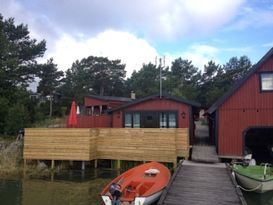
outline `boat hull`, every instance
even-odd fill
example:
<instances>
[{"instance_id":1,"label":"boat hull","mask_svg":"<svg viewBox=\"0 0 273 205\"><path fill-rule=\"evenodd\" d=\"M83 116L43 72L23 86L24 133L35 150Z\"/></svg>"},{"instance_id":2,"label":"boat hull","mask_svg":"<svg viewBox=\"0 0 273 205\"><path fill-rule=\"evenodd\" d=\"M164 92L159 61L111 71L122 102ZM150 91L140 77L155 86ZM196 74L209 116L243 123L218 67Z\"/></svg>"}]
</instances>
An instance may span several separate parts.
<instances>
[{"instance_id":1,"label":"boat hull","mask_svg":"<svg viewBox=\"0 0 273 205\"><path fill-rule=\"evenodd\" d=\"M161 164L156 162L150 162L137 166L123 173L117 177L105 187L101 193L101 196L105 205L111 205L112 199L110 192L113 192L112 187L114 187L118 184L121 195L120 202L121 200L121 205L125 204L144 205L148 205L153 203L158 200L162 193L164 189L167 185L170 179L171 174L168 168Z\"/></svg>"},{"instance_id":2,"label":"boat hull","mask_svg":"<svg viewBox=\"0 0 273 205\"><path fill-rule=\"evenodd\" d=\"M258 180L253 179L240 174L235 172L236 179L237 179L239 184L244 188L248 190L252 190L258 193L262 193L273 190L273 180L266 181Z\"/></svg>"},{"instance_id":3,"label":"boat hull","mask_svg":"<svg viewBox=\"0 0 273 205\"><path fill-rule=\"evenodd\" d=\"M157 201L160 197L163 191L164 190L160 191L150 196L144 197L136 197L132 204L137 205L149 205ZM111 200L109 196L104 195L103 197L102 195L102 199L105 205L112 205L112 204ZM121 205L124 204L126 204L126 202L121 202Z\"/></svg>"}]
</instances>

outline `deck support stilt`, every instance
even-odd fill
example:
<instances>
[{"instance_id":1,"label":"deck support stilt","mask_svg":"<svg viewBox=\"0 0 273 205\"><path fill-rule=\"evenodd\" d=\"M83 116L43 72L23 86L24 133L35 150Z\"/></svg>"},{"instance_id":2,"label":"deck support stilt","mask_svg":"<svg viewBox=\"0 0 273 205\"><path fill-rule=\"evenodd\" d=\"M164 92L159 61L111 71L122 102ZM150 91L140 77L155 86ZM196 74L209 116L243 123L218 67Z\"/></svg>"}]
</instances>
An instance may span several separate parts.
<instances>
[{"instance_id":1,"label":"deck support stilt","mask_svg":"<svg viewBox=\"0 0 273 205\"><path fill-rule=\"evenodd\" d=\"M27 161L28 160L24 159L24 167L22 168L26 169L27 167Z\"/></svg>"},{"instance_id":2,"label":"deck support stilt","mask_svg":"<svg viewBox=\"0 0 273 205\"><path fill-rule=\"evenodd\" d=\"M85 161L82 161L81 166L81 170L84 171L85 169Z\"/></svg>"},{"instance_id":3,"label":"deck support stilt","mask_svg":"<svg viewBox=\"0 0 273 205\"><path fill-rule=\"evenodd\" d=\"M24 159L23 170L23 176L27 175L26 174L27 166L27 159Z\"/></svg>"},{"instance_id":4,"label":"deck support stilt","mask_svg":"<svg viewBox=\"0 0 273 205\"><path fill-rule=\"evenodd\" d=\"M173 167L174 169L177 168L177 161L174 161L173 163Z\"/></svg>"},{"instance_id":5,"label":"deck support stilt","mask_svg":"<svg viewBox=\"0 0 273 205\"><path fill-rule=\"evenodd\" d=\"M55 181L54 180L54 172L51 172L51 182Z\"/></svg>"},{"instance_id":6,"label":"deck support stilt","mask_svg":"<svg viewBox=\"0 0 273 205\"><path fill-rule=\"evenodd\" d=\"M94 168L96 169L98 166L98 160L96 158L94 161Z\"/></svg>"},{"instance_id":7,"label":"deck support stilt","mask_svg":"<svg viewBox=\"0 0 273 205\"><path fill-rule=\"evenodd\" d=\"M121 167L121 160L117 160L117 169L120 169Z\"/></svg>"},{"instance_id":8,"label":"deck support stilt","mask_svg":"<svg viewBox=\"0 0 273 205\"><path fill-rule=\"evenodd\" d=\"M70 160L69 162L69 166L72 167L73 165L73 160Z\"/></svg>"},{"instance_id":9,"label":"deck support stilt","mask_svg":"<svg viewBox=\"0 0 273 205\"><path fill-rule=\"evenodd\" d=\"M55 161L53 160L51 160L51 169L54 169L55 165Z\"/></svg>"}]
</instances>

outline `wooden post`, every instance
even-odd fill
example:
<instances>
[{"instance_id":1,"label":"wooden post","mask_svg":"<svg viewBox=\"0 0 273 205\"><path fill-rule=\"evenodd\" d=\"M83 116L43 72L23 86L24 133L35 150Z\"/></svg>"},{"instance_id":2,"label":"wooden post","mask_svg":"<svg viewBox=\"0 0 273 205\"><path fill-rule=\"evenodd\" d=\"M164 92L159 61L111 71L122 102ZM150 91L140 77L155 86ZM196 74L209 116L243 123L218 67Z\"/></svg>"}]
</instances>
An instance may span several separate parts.
<instances>
[{"instance_id":1,"label":"wooden post","mask_svg":"<svg viewBox=\"0 0 273 205\"><path fill-rule=\"evenodd\" d=\"M96 158L94 161L94 168L97 168L98 166L98 160Z\"/></svg>"},{"instance_id":2,"label":"wooden post","mask_svg":"<svg viewBox=\"0 0 273 205\"><path fill-rule=\"evenodd\" d=\"M51 169L54 169L54 165L55 161L53 160L51 160Z\"/></svg>"},{"instance_id":3,"label":"wooden post","mask_svg":"<svg viewBox=\"0 0 273 205\"><path fill-rule=\"evenodd\" d=\"M173 163L173 168L176 169L177 167L177 163L176 159Z\"/></svg>"},{"instance_id":4,"label":"wooden post","mask_svg":"<svg viewBox=\"0 0 273 205\"><path fill-rule=\"evenodd\" d=\"M27 167L27 161L28 160L24 159L24 169L28 168Z\"/></svg>"},{"instance_id":5,"label":"wooden post","mask_svg":"<svg viewBox=\"0 0 273 205\"><path fill-rule=\"evenodd\" d=\"M54 180L54 172L51 172L51 182L55 181Z\"/></svg>"},{"instance_id":6,"label":"wooden post","mask_svg":"<svg viewBox=\"0 0 273 205\"><path fill-rule=\"evenodd\" d=\"M94 106L91 106L91 114L93 117L94 113Z\"/></svg>"},{"instance_id":7,"label":"wooden post","mask_svg":"<svg viewBox=\"0 0 273 205\"><path fill-rule=\"evenodd\" d=\"M26 174L27 164L27 160L25 158L24 160L23 173L24 178Z\"/></svg>"},{"instance_id":8,"label":"wooden post","mask_svg":"<svg viewBox=\"0 0 273 205\"><path fill-rule=\"evenodd\" d=\"M121 167L121 160L117 160L117 169L120 169Z\"/></svg>"},{"instance_id":9,"label":"wooden post","mask_svg":"<svg viewBox=\"0 0 273 205\"><path fill-rule=\"evenodd\" d=\"M69 166L71 166L72 168L73 164L73 160L70 160L69 162Z\"/></svg>"},{"instance_id":10,"label":"wooden post","mask_svg":"<svg viewBox=\"0 0 273 205\"><path fill-rule=\"evenodd\" d=\"M85 161L82 161L81 168L83 170L85 170Z\"/></svg>"},{"instance_id":11,"label":"wooden post","mask_svg":"<svg viewBox=\"0 0 273 205\"><path fill-rule=\"evenodd\" d=\"M99 115L102 115L102 105L100 105L99 108L99 113L100 111Z\"/></svg>"}]
</instances>

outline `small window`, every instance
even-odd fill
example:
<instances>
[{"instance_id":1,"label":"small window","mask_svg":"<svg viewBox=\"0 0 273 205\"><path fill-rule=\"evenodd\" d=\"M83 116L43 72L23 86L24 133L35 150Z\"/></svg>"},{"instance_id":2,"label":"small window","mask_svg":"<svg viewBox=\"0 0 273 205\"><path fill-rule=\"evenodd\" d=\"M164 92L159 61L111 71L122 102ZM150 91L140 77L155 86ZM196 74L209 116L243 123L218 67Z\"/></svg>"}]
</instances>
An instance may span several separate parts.
<instances>
[{"instance_id":1,"label":"small window","mask_svg":"<svg viewBox=\"0 0 273 205\"><path fill-rule=\"evenodd\" d=\"M177 127L176 118L176 114L174 113L169 113L169 128L176 128Z\"/></svg>"},{"instance_id":2,"label":"small window","mask_svg":"<svg viewBox=\"0 0 273 205\"><path fill-rule=\"evenodd\" d=\"M125 116L125 126L123 127L127 128L131 128L132 126L132 117L131 113L126 113Z\"/></svg>"},{"instance_id":3,"label":"small window","mask_svg":"<svg viewBox=\"0 0 273 205\"><path fill-rule=\"evenodd\" d=\"M125 113L124 120L124 127L127 128L140 128L140 113L138 112L127 112L129 113Z\"/></svg>"},{"instance_id":4,"label":"small window","mask_svg":"<svg viewBox=\"0 0 273 205\"><path fill-rule=\"evenodd\" d=\"M133 127L136 128L140 128L140 113L134 113L133 116Z\"/></svg>"},{"instance_id":5,"label":"small window","mask_svg":"<svg viewBox=\"0 0 273 205\"><path fill-rule=\"evenodd\" d=\"M167 113L163 112L161 113L160 114L160 128L167 128Z\"/></svg>"},{"instance_id":6,"label":"small window","mask_svg":"<svg viewBox=\"0 0 273 205\"><path fill-rule=\"evenodd\" d=\"M261 91L273 91L273 73L262 73L260 74L261 84Z\"/></svg>"}]
</instances>

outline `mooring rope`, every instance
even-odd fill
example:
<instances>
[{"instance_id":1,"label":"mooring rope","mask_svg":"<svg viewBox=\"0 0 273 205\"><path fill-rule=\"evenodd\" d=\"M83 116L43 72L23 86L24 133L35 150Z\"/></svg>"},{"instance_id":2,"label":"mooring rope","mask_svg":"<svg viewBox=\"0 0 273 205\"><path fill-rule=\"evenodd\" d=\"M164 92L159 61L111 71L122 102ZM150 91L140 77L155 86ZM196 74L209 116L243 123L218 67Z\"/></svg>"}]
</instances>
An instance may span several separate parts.
<instances>
[{"instance_id":1,"label":"mooring rope","mask_svg":"<svg viewBox=\"0 0 273 205\"><path fill-rule=\"evenodd\" d=\"M239 185L236 186L243 190L247 192L250 192L258 190L262 185L263 184L259 184L258 186L252 189L247 189Z\"/></svg>"}]
</instances>

